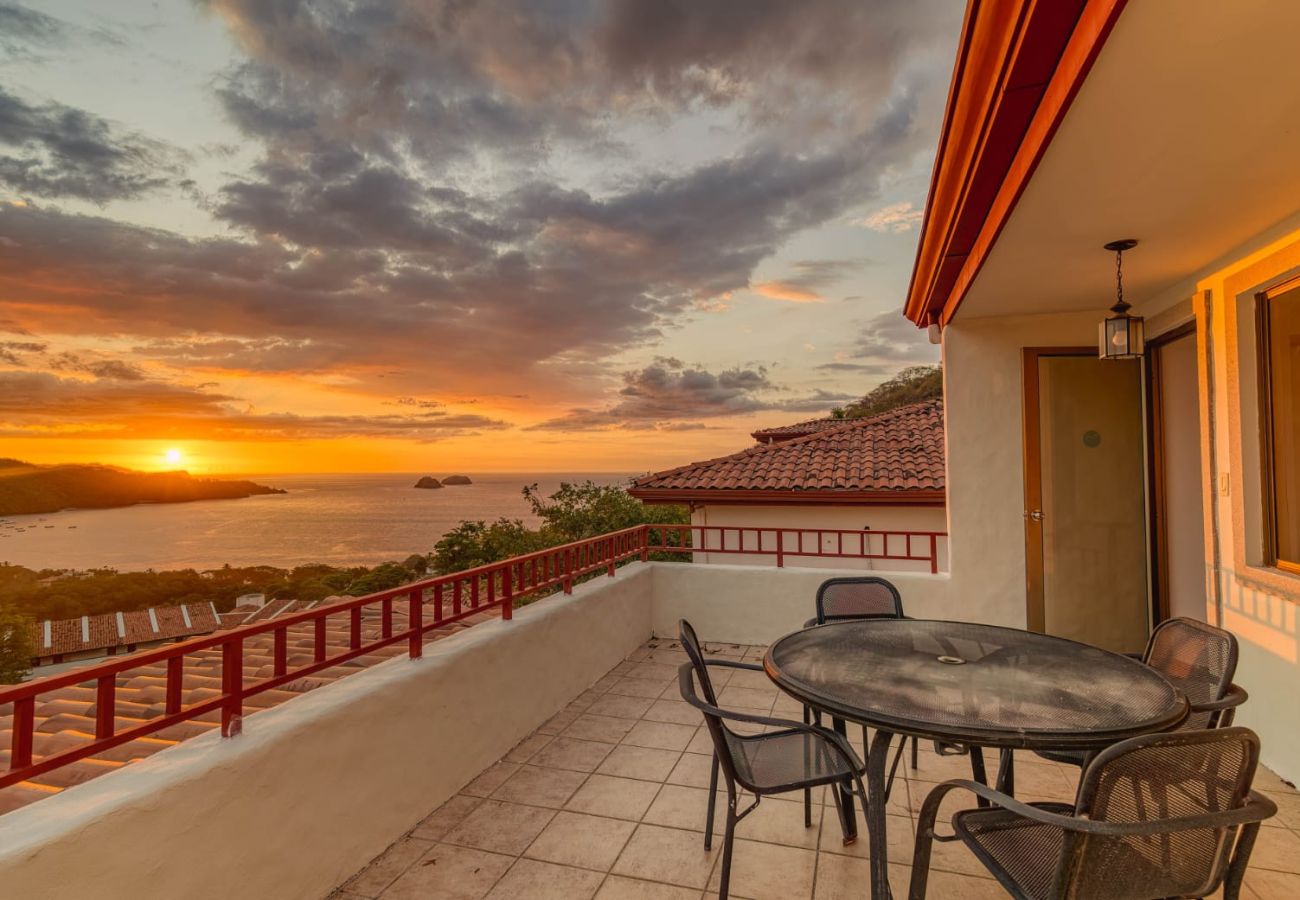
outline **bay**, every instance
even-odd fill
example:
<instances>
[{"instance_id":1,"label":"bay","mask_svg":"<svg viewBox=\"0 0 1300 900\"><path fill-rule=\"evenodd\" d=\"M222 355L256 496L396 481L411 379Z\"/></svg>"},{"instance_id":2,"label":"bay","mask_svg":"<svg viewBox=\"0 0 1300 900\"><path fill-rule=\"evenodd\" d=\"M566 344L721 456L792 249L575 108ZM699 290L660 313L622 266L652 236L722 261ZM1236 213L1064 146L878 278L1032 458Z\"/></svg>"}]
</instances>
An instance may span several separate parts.
<instances>
[{"instance_id":1,"label":"bay","mask_svg":"<svg viewBox=\"0 0 1300 900\"><path fill-rule=\"evenodd\" d=\"M252 475L236 476L287 490L285 494L171 504L151 504L104 510L79 510L0 518L0 561L32 568L83 569L106 567L127 571L262 565L284 568L316 562L338 566L375 564L431 551L439 538L463 520L521 519L531 526L538 524L521 494L523 485L537 483L545 496L565 482L627 483L627 475L607 473L468 474L474 484L427 490L412 487L423 473Z\"/></svg>"}]
</instances>

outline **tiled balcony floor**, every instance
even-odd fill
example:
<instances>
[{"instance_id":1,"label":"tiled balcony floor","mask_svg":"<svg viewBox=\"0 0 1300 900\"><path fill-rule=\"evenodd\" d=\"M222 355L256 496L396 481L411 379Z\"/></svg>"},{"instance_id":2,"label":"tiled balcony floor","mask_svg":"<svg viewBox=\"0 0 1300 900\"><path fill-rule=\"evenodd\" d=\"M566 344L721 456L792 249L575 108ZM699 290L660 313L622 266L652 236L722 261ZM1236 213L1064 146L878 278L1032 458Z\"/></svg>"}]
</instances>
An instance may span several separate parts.
<instances>
[{"instance_id":1,"label":"tiled balcony floor","mask_svg":"<svg viewBox=\"0 0 1300 900\"><path fill-rule=\"evenodd\" d=\"M695 900L716 895L721 838L708 853L702 847L711 747L699 713L679 698L675 672L685 658L674 642L652 641L637 651L331 895L331 900L508 900ZM843 846L834 804L820 792L813 828L805 828L799 794L770 798L738 825L731 895L749 900L826 900L867 897L869 880L864 822L856 845ZM1255 785L1275 797L1281 812L1262 829L1242 896L1258 900L1300 897L1300 795L1271 773L1261 770ZM970 775L966 758L939 757L923 744L918 770L903 766L888 807L891 872L895 896L907 896L915 812L935 781ZM928 897L938 900L977 900L1007 896L962 844L935 844ZM760 673L715 670L721 705L799 719L802 708ZM1072 800L1078 771L1025 754L1016 768L1018 796L1032 800ZM764 648L710 644L710 655L760 660ZM974 803L957 792L948 799L955 810ZM721 829L725 793L714 826Z\"/></svg>"}]
</instances>

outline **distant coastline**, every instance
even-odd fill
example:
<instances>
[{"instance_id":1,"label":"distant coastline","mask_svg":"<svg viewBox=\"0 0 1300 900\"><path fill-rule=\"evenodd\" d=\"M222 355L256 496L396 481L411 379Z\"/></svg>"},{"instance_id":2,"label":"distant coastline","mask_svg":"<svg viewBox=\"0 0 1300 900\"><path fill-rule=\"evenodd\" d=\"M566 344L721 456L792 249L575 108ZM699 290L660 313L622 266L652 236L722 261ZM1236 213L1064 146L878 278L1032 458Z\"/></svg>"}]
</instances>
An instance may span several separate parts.
<instances>
[{"instance_id":1,"label":"distant coastline","mask_svg":"<svg viewBox=\"0 0 1300 900\"><path fill-rule=\"evenodd\" d=\"M286 493L281 489L243 480L224 480L197 478L183 471L161 472L141 472L96 464L40 466L12 459L0 459L0 516L50 513L71 509L99 509L125 507L149 503L178 503L216 499L238 499L256 495Z\"/></svg>"}]
</instances>

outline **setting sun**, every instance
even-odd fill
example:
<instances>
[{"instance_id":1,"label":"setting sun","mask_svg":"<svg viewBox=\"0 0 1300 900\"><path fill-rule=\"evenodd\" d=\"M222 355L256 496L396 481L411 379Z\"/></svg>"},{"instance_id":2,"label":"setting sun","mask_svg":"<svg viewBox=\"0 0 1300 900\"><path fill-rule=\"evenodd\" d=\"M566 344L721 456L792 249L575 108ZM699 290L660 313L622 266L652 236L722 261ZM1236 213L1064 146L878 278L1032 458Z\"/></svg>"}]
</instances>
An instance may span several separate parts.
<instances>
[{"instance_id":1,"label":"setting sun","mask_svg":"<svg viewBox=\"0 0 1300 900\"><path fill-rule=\"evenodd\" d=\"M169 448L164 453L164 458L167 463L172 464L178 464L183 461L184 455L179 448Z\"/></svg>"}]
</instances>

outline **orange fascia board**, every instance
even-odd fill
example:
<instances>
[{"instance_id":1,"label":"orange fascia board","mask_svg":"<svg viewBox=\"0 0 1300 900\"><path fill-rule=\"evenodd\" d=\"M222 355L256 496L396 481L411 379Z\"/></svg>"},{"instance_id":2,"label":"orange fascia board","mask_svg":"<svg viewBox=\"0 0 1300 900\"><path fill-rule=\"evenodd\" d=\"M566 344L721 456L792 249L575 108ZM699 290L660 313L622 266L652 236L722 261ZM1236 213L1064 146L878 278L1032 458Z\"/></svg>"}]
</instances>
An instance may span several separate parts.
<instances>
[{"instance_id":1,"label":"orange fascia board","mask_svg":"<svg viewBox=\"0 0 1300 900\"><path fill-rule=\"evenodd\" d=\"M1126 2L1120 0L970 0L937 154L915 263L904 312L917 326L948 322L979 271Z\"/></svg>"},{"instance_id":2,"label":"orange fascia board","mask_svg":"<svg viewBox=\"0 0 1300 900\"><path fill-rule=\"evenodd\" d=\"M945 506L947 493L941 489L884 491L788 490L694 489L644 489L630 488L628 493L645 503L657 504L734 505L806 505Z\"/></svg>"}]
</instances>

